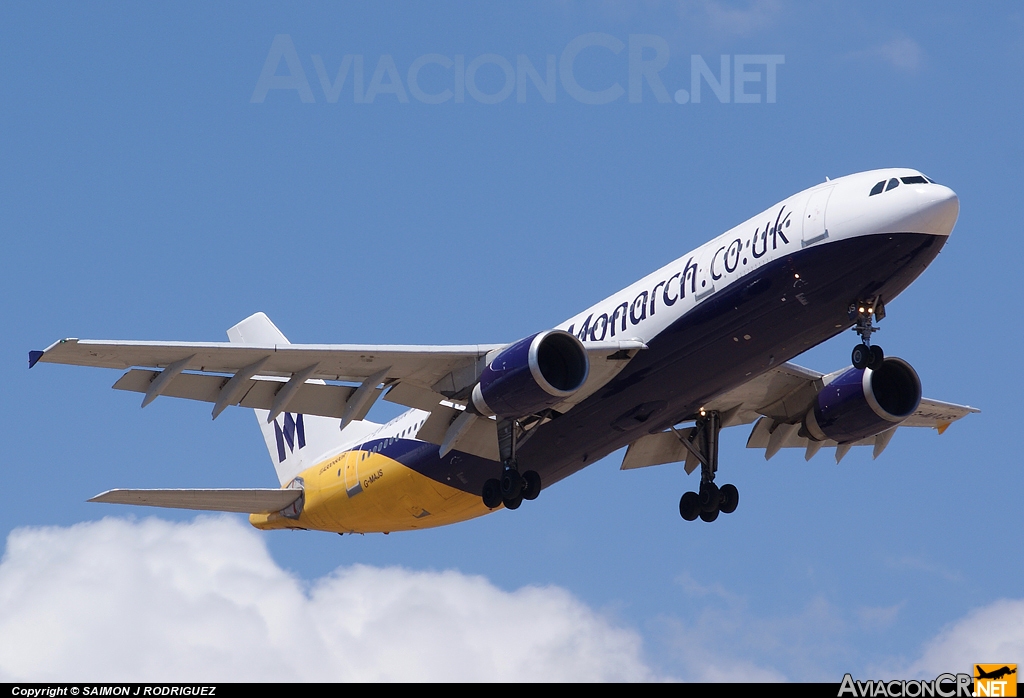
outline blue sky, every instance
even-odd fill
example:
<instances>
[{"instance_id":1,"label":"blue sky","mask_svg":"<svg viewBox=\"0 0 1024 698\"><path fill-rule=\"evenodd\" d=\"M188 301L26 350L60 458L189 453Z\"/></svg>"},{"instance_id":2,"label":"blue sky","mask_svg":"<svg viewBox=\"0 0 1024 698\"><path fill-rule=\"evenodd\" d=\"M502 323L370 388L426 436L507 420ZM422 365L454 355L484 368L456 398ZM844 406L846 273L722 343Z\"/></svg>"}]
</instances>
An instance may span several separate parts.
<instances>
[{"instance_id":1,"label":"blue sky","mask_svg":"<svg viewBox=\"0 0 1024 698\"><path fill-rule=\"evenodd\" d=\"M833 3L676 1L520 3L494 8L475 3L310 3L285 9L269 5L32 4L6 7L0 44L0 169L3 419L7 427L1 528L59 527L34 539L51 568L7 550L0 576L72 574L56 550L106 516L127 545L143 545L152 514L173 530L251 539L244 529L172 512L128 511L84 501L111 487L273 486L275 476L251 413L233 408L212 423L204 406L165 398L140 412L137 398L110 390L118 372L51 366L26 371L26 354L63 337L221 341L227 327L261 309L295 342L428 344L511 341L555 324L783 198L829 177L890 165L918 168L960 195L961 217L943 254L888 310L878 342L916 365L928 396L982 408L940 436L901 430L881 459L857 449L837 467L825 451L808 464L796 451L772 459L744 448L746 428L726 432L720 469L742 492L738 512L709 525L684 523L676 510L679 494L695 485L675 466L619 473L620 452L553 487L529 507L434 531L346 538L321 533L252 533L270 549L263 563L311 589L344 570L403 568L413 577L450 570L458 583L481 576L499 597L530 586L568 595L614 633L631 634L638 673L601 678L730 678L725 666L744 666L751 676L838 681L844 672L931 671L937 662L1024 661L1020 554L1018 419L1022 221L1024 14L1017 4L895 4L876 9ZM472 81L485 98L503 88L502 64L526 55L542 76L573 42L592 33L626 48L585 47L574 62L574 78L588 90L621 85L625 94L606 104L582 104L559 77L552 102L532 84L493 105L467 94L436 105L380 90L371 103L355 103L351 72L336 101L329 101L313 58L317 55L332 80L345 55L364 57L364 92L378 66L393 63L406 91L410 64L431 53L468 65L487 55ZM779 56L775 101L769 104L764 66L745 88L759 103L723 102L704 84L701 103L661 102L646 82L638 101L629 96L629 37L666 48L665 91L689 90L693 54L719 73L720 56ZM950 632L986 612L1008 620L1007 658L958 654ZM271 45L286 34L311 90L275 89L252 101ZM847 365L852 333L811 350L797 362L826 372ZM429 94L455 87L454 71L434 62L422 68L418 85ZM167 671L187 679L205 668L168 659ZM15 596L0 621L16 628ZM0 671L16 679L11 657L0 656ZM490 628L496 645L505 643L499 621ZM111 656L94 659L120 678ZM71 624L89 592L67 609Z\"/></svg>"}]
</instances>

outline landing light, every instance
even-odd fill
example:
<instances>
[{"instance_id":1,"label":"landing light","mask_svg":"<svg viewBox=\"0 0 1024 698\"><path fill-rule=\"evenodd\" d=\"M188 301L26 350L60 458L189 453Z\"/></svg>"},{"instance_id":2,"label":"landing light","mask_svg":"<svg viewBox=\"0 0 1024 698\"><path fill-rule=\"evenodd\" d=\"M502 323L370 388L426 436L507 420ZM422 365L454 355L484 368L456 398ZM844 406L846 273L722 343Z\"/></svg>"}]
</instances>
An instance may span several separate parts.
<instances>
[{"instance_id":1,"label":"landing light","mask_svg":"<svg viewBox=\"0 0 1024 698\"><path fill-rule=\"evenodd\" d=\"M700 416L702 417L706 416L706 412L704 408L701 408L699 411Z\"/></svg>"},{"instance_id":2,"label":"landing light","mask_svg":"<svg viewBox=\"0 0 1024 698\"><path fill-rule=\"evenodd\" d=\"M795 279L799 279L800 277L801 276L797 273L795 273L794 276Z\"/></svg>"}]
</instances>

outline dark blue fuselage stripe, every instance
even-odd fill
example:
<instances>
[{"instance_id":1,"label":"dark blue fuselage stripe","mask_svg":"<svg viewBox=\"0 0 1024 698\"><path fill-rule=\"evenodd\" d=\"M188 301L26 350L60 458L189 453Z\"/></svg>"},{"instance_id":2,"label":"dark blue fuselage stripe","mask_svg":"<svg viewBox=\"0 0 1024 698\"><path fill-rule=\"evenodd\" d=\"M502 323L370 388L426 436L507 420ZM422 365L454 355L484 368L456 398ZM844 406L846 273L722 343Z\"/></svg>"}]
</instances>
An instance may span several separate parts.
<instances>
[{"instance_id":1,"label":"dark blue fuselage stripe","mask_svg":"<svg viewBox=\"0 0 1024 698\"><path fill-rule=\"evenodd\" d=\"M703 301L653 339L613 381L572 410L545 425L518 451L520 470L536 469L546 487L646 434L661 431L687 418L708 400L846 330L852 324L846 313L851 302L880 294L888 303L907 287L936 256L947 238L915 233L872 235L837 241L797 251L747 275ZM455 451L439 459L437 445L413 440L387 439L368 442L367 446L384 442L381 452L433 480L479 495L485 480L500 474L500 463Z\"/></svg>"}]
</instances>

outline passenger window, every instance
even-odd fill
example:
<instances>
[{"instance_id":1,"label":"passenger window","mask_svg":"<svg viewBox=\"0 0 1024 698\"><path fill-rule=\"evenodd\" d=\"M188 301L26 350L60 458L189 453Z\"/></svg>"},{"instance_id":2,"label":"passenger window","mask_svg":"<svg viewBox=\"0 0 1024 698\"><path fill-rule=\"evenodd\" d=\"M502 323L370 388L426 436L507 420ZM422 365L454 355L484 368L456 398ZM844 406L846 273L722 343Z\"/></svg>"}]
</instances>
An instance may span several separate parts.
<instances>
[{"instance_id":1,"label":"passenger window","mask_svg":"<svg viewBox=\"0 0 1024 698\"><path fill-rule=\"evenodd\" d=\"M873 196L878 194L882 192L886 183L884 179L883 181L877 183L871 190L869 196Z\"/></svg>"},{"instance_id":2,"label":"passenger window","mask_svg":"<svg viewBox=\"0 0 1024 698\"><path fill-rule=\"evenodd\" d=\"M927 179L922 176L912 176L908 177L902 177L901 179L904 184L923 184L928 183Z\"/></svg>"},{"instance_id":3,"label":"passenger window","mask_svg":"<svg viewBox=\"0 0 1024 698\"><path fill-rule=\"evenodd\" d=\"M895 188L899 185L899 180L895 178L890 179L886 188L886 192Z\"/></svg>"}]
</instances>

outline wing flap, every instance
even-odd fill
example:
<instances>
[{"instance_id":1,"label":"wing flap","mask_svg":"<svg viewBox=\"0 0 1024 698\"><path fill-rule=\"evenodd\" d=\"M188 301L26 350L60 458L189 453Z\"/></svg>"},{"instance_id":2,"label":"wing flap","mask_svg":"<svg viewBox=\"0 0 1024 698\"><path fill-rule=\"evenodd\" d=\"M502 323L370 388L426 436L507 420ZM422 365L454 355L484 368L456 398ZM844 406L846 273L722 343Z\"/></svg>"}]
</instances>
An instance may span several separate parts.
<instances>
[{"instance_id":1,"label":"wing flap","mask_svg":"<svg viewBox=\"0 0 1024 698\"><path fill-rule=\"evenodd\" d=\"M460 437L456 446L456 450L494 461L500 461L497 427L496 421L490 418L480 417L474 419L468 429Z\"/></svg>"},{"instance_id":2,"label":"wing flap","mask_svg":"<svg viewBox=\"0 0 1024 698\"><path fill-rule=\"evenodd\" d=\"M112 489L87 500L93 502L136 505L168 508L258 514L267 514L283 510L294 503L304 492L299 489L151 489L147 490L127 489Z\"/></svg>"},{"instance_id":3,"label":"wing flap","mask_svg":"<svg viewBox=\"0 0 1024 698\"><path fill-rule=\"evenodd\" d=\"M679 436L670 431L646 435L629 445L620 468L626 470L677 462L696 461L696 457L680 442L680 437L687 438L693 429L679 430ZM692 468L687 467L687 473L691 472Z\"/></svg>"},{"instance_id":4,"label":"wing flap","mask_svg":"<svg viewBox=\"0 0 1024 698\"><path fill-rule=\"evenodd\" d=\"M293 412L328 417L343 418L347 402L356 389L350 386L329 385L317 382L305 382L288 401L288 409ZM172 379L162 391L162 395L213 403L218 401L223 387L231 377L226 376L182 373ZM270 410L277 394L285 385L284 381L255 377L249 380L239 403L242 407ZM125 374L113 385L114 389L143 393L147 392L159 372L134 368ZM366 414L356 414L355 419L362 419Z\"/></svg>"},{"instance_id":5,"label":"wing flap","mask_svg":"<svg viewBox=\"0 0 1024 698\"><path fill-rule=\"evenodd\" d=\"M473 421L464 434L459 437L456 450L491 460L500 460L497 433L497 426L495 420L481 417ZM416 438L438 445L443 445L449 429L463 412L455 408L438 404L433 407L430 415L417 433Z\"/></svg>"},{"instance_id":6,"label":"wing flap","mask_svg":"<svg viewBox=\"0 0 1024 698\"><path fill-rule=\"evenodd\" d=\"M771 436L779 426L796 426L788 425L784 422L778 423L767 417L761 417L753 428L747 442L746 447L752 449L768 449L770 444L778 449L785 448L806 448L810 440L800 434L798 429L790 429L783 433L783 438L779 439L775 444L771 444ZM852 446L872 445L876 442L873 436L848 444ZM832 440L826 440L821 443L823 447L837 447L838 443Z\"/></svg>"},{"instance_id":7,"label":"wing flap","mask_svg":"<svg viewBox=\"0 0 1024 698\"><path fill-rule=\"evenodd\" d=\"M429 389L420 387L408 382L401 382L391 388L382 399L393 403L426 411L434 411L442 401L448 399L443 395Z\"/></svg>"}]
</instances>

